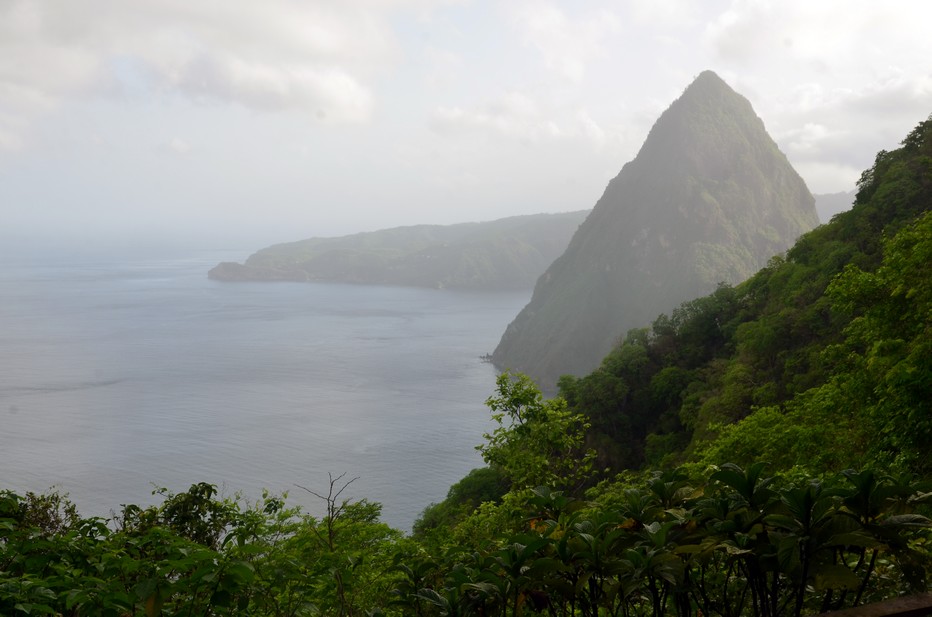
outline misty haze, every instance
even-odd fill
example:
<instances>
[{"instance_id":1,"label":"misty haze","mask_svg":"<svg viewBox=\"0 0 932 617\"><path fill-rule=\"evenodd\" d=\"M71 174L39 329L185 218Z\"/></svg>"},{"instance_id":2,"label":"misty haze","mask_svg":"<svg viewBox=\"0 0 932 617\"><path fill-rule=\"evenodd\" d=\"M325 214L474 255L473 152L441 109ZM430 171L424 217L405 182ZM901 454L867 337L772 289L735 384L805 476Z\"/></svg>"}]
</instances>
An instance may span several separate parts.
<instances>
[{"instance_id":1,"label":"misty haze","mask_svg":"<svg viewBox=\"0 0 932 617\"><path fill-rule=\"evenodd\" d=\"M932 161L932 6L924 3L688 1L342 2L12 2L0 9L0 615L605 615L798 617L905 596L932 611L924 591L932 579L931 443Z\"/></svg>"}]
</instances>

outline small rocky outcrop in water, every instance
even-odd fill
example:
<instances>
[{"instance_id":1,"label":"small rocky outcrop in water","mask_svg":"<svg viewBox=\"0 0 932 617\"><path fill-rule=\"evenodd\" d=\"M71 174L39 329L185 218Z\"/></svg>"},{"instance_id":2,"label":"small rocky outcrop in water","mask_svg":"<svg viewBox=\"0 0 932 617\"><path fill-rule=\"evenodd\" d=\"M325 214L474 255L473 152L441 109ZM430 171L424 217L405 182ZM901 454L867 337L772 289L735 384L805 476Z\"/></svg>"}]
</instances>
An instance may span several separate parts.
<instances>
[{"instance_id":1,"label":"small rocky outcrop in water","mask_svg":"<svg viewBox=\"0 0 932 617\"><path fill-rule=\"evenodd\" d=\"M770 258L791 246L797 237L818 224L812 194L770 137L748 101L710 71L703 72L655 123L637 156L614 178L565 251L539 279L530 302L506 330L492 357L496 366L526 372L546 389L552 389L560 375L590 373L628 329L648 325L654 318L689 299L709 293L720 282L738 283L763 267Z\"/></svg>"}]
</instances>

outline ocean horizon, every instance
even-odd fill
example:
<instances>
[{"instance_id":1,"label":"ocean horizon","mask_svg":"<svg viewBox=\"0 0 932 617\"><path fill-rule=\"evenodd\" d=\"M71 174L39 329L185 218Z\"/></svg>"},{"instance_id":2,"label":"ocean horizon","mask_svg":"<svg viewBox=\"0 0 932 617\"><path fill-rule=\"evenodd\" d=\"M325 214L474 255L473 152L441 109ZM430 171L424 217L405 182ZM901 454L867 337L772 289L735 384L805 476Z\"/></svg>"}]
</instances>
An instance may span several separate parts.
<instances>
[{"instance_id":1,"label":"ocean horizon","mask_svg":"<svg viewBox=\"0 0 932 617\"><path fill-rule=\"evenodd\" d=\"M207 280L207 270L220 261L242 259L243 251L202 251L167 255L47 254L14 260L0 274L0 419L0 489L42 492L52 487L69 494L83 516L104 516L126 504L148 505L162 500L151 492L160 486L179 493L198 481L217 485L225 495L256 501L264 491L289 493L289 502L318 515L321 503L298 486L326 494L329 474L355 480L343 495L382 503L383 521L406 532L423 508L444 498L450 485L483 463L475 449L492 425L484 400L493 393L496 371L481 357L493 350L505 327L530 298L530 292L486 292L314 283L225 283Z\"/></svg>"}]
</instances>

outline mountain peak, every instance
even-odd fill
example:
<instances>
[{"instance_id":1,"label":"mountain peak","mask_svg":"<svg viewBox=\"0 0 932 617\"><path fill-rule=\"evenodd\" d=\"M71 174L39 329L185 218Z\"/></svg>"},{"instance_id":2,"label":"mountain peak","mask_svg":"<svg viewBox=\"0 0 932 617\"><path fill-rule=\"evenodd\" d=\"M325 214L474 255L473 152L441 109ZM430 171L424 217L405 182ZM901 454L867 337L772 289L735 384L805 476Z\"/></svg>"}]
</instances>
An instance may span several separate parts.
<instances>
[{"instance_id":1,"label":"mountain peak","mask_svg":"<svg viewBox=\"0 0 932 617\"><path fill-rule=\"evenodd\" d=\"M670 108L674 108L678 105L696 105L723 104L730 107L735 106L742 107L746 111L753 113L750 103L714 72L708 69L699 74L686 88L680 98L672 104Z\"/></svg>"},{"instance_id":2,"label":"mountain peak","mask_svg":"<svg viewBox=\"0 0 932 617\"><path fill-rule=\"evenodd\" d=\"M738 283L751 275L818 223L812 195L770 136L749 102L711 71L703 71L656 121L636 158L623 167L574 236L564 254L540 277L531 302L507 329L492 358L499 367L524 371L549 390L561 374L582 374L593 370L627 329L648 325L659 313L670 311L682 302L711 292L719 282Z\"/></svg>"},{"instance_id":3,"label":"mountain peak","mask_svg":"<svg viewBox=\"0 0 932 617\"><path fill-rule=\"evenodd\" d=\"M725 88L731 91L732 90L728 84L712 70L707 69L701 72L690 85L687 89L694 87L708 87L712 86Z\"/></svg>"}]
</instances>

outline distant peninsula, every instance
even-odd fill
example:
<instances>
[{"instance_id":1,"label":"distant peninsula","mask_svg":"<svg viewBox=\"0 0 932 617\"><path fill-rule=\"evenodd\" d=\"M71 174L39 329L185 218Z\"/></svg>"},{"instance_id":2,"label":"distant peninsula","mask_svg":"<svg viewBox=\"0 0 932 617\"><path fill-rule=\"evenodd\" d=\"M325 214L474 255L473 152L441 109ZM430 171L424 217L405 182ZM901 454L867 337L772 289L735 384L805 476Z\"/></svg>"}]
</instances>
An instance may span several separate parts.
<instances>
[{"instance_id":1,"label":"distant peninsula","mask_svg":"<svg viewBox=\"0 0 932 617\"><path fill-rule=\"evenodd\" d=\"M516 216L488 222L406 226L338 237L314 238L270 246L251 255L244 264L224 261L207 272L210 279L222 281L279 281L328 282L485 290L508 290L531 289L538 278L566 248L572 236L590 211L585 210L565 213Z\"/></svg>"}]
</instances>

